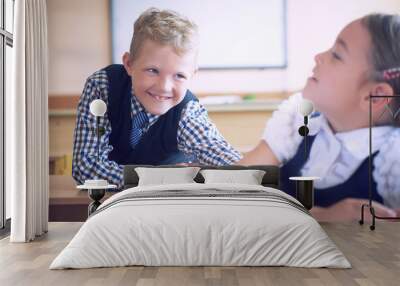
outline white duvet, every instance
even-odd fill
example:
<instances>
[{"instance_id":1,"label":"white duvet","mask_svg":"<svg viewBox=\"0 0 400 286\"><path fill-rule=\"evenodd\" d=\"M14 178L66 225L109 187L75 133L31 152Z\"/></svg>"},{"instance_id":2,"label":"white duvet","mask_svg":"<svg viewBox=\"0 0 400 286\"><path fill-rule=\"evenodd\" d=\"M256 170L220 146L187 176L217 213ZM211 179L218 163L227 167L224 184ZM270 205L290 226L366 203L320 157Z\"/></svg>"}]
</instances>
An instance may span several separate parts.
<instances>
[{"instance_id":1,"label":"white duvet","mask_svg":"<svg viewBox=\"0 0 400 286\"><path fill-rule=\"evenodd\" d=\"M279 190L260 186L231 184L180 184L174 185L137 187L126 190L111 197L102 204L97 212L86 221L72 240L50 265L50 269L108 267L134 265L157 266L192 266L196 265L231 266L280 266L350 268L350 264L341 252L330 239L315 219L298 206L299 202ZM178 190L202 194L210 192L226 192L241 193L240 198L234 195L225 197L213 196L204 196L176 195L172 197L129 198L133 196L157 192L161 193ZM251 197L252 191L262 191L272 195L270 199Z\"/></svg>"}]
</instances>

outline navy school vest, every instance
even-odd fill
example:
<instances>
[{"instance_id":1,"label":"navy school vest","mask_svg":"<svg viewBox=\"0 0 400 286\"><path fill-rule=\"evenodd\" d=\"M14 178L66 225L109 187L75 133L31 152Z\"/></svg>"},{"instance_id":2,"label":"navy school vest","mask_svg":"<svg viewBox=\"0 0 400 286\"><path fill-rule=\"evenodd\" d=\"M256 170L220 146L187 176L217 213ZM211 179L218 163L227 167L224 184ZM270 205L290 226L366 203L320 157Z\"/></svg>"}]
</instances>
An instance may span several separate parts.
<instances>
[{"instance_id":1,"label":"navy school vest","mask_svg":"<svg viewBox=\"0 0 400 286\"><path fill-rule=\"evenodd\" d=\"M350 198L369 199L369 158L366 158L358 168L348 180L340 184L328 188L320 189L314 188L314 205L317 206L326 207L346 198ZM308 136L307 139L308 150L306 159L304 152L304 138L294 157L285 164L281 169L281 186L282 190L295 197L295 182L289 180L289 177L294 176L300 176L300 171L308 159L311 148L315 138L315 136ZM376 182L372 178L372 199L383 204L383 198L378 194ZM377 153L376 151L372 158L374 159ZM372 165L372 173L374 168Z\"/></svg>"},{"instance_id":2,"label":"navy school vest","mask_svg":"<svg viewBox=\"0 0 400 286\"><path fill-rule=\"evenodd\" d=\"M131 147L129 138L131 133L132 124L131 111L132 81L130 77L123 66L115 64L105 68L108 79L108 101L107 112L111 125L112 132L108 141L113 148L109 155L109 159L114 161L121 165L134 164L146 164L155 165L172 164L191 161L194 157L188 157L177 149L177 132L182 110L188 102L198 99L188 90L184 98L180 103L158 118L156 122L143 134L135 148Z\"/></svg>"}]
</instances>

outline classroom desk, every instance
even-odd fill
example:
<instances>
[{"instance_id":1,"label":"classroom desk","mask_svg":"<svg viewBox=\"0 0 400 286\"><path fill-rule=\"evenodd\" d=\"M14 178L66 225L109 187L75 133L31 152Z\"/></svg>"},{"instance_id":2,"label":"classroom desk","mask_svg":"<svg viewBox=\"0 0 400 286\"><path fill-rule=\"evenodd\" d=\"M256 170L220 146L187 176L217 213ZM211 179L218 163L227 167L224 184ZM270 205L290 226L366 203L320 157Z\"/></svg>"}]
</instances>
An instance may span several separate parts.
<instances>
[{"instance_id":1,"label":"classroom desk","mask_svg":"<svg viewBox=\"0 0 400 286\"><path fill-rule=\"evenodd\" d=\"M71 176L54 175L50 175L49 190L50 188L49 197L49 221L65 221L74 222L84 221L87 219L88 205L92 200L88 196L87 190L77 190L75 182ZM116 193L107 191L102 201Z\"/></svg>"}]
</instances>

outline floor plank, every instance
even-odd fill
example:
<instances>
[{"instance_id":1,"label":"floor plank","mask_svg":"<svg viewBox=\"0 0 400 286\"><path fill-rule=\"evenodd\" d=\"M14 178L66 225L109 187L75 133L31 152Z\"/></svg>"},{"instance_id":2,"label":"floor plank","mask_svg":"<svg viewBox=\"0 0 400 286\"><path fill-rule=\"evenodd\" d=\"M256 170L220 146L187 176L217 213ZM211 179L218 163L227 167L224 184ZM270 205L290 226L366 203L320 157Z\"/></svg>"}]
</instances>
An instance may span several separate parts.
<instances>
[{"instance_id":1,"label":"floor plank","mask_svg":"<svg viewBox=\"0 0 400 286\"><path fill-rule=\"evenodd\" d=\"M400 285L400 224L396 222L388 222L378 221L376 231L370 231L368 225L360 226L356 223L340 224L321 224L329 236L343 252L352 264L353 269L315 269L280 267L146 267L142 266L77 270L64 270L50 271L48 267L57 254L64 248L78 230L83 223L67 223L55 222L49 224L49 233L28 244L20 243L10 243L8 238L0 240L0 286L35 285L125 285L148 286L176 286L185 285L212 286L221 285L234 286L295 285L315 286L320 285L334 285L389 286Z\"/></svg>"}]
</instances>

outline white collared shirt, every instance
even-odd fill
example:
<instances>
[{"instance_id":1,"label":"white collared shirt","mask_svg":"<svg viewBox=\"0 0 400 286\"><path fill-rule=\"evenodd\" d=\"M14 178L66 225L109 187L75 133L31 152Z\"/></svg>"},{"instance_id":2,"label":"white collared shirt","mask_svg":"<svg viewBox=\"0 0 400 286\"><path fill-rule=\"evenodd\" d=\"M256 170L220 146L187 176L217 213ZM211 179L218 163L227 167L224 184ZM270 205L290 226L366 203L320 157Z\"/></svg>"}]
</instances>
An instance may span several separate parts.
<instances>
[{"instance_id":1,"label":"white collared shirt","mask_svg":"<svg viewBox=\"0 0 400 286\"><path fill-rule=\"evenodd\" d=\"M320 120L320 126L310 151L309 159L300 172L304 176L317 176L322 179L315 181L315 187L321 189L332 187L348 180L369 155L369 128L358 129L346 132L342 132L334 134L332 130L324 116L321 115L313 120ZM374 127L372 133L372 154L379 150L389 133L393 131L394 127L383 126L381 127Z\"/></svg>"}]
</instances>

